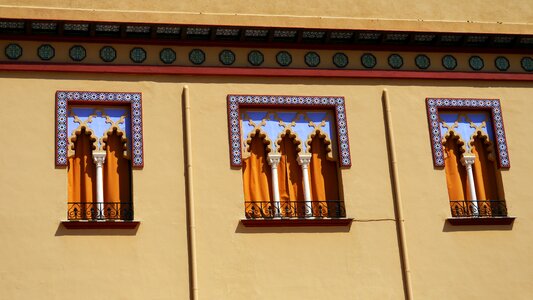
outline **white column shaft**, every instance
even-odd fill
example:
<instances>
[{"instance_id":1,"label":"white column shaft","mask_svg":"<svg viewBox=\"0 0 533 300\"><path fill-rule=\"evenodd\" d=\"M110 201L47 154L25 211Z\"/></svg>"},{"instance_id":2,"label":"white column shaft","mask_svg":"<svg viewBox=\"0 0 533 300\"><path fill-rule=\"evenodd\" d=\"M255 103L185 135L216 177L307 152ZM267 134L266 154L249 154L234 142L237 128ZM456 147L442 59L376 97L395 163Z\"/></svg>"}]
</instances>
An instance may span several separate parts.
<instances>
[{"instance_id":1,"label":"white column shaft","mask_svg":"<svg viewBox=\"0 0 533 300\"><path fill-rule=\"evenodd\" d=\"M280 161L281 155L279 154L272 154L268 155L268 163L269 163L271 167L272 179L272 190L274 206L276 210L275 213L275 217L280 217L281 215L280 194L279 190L278 173L278 165Z\"/></svg>"},{"instance_id":2,"label":"white column shaft","mask_svg":"<svg viewBox=\"0 0 533 300\"><path fill-rule=\"evenodd\" d=\"M93 151L93 159L96 165L96 190L97 212L97 217L103 219L104 217L104 201L103 178L103 165L106 157L106 153L102 151Z\"/></svg>"},{"instance_id":3,"label":"white column shaft","mask_svg":"<svg viewBox=\"0 0 533 300\"><path fill-rule=\"evenodd\" d=\"M312 217L313 215L312 201L311 197L310 182L308 168L310 163L311 155L309 154L303 154L298 156L298 163L301 165L302 169L303 176L304 190L304 199L305 199L307 215L308 217ZM307 211L308 207L309 211Z\"/></svg>"},{"instance_id":4,"label":"white column shaft","mask_svg":"<svg viewBox=\"0 0 533 300\"><path fill-rule=\"evenodd\" d=\"M478 215L479 213L477 199L476 191L473 173L472 166L473 165L475 160L475 156L473 155L464 155L461 159L461 163L465 166L467 173L467 178L469 185L469 192L471 200L471 202L473 210L473 215Z\"/></svg>"}]
</instances>

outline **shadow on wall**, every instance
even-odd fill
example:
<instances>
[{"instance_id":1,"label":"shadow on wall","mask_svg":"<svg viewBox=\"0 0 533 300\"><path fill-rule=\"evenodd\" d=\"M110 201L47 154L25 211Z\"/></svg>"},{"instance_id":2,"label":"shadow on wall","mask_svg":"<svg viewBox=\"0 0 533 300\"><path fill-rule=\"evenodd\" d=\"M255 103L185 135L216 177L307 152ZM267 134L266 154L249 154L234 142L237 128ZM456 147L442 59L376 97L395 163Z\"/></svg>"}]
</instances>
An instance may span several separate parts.
<instances>
[{"instance_id":1,"label":"shadow on wall","mask_svg":"<svg viewBox=\"0 0 533 300\"><path fill-rule=\"evenodd\" d=\"M288 226L280 227L246 227L239 221L235 230L235 233L253 234L268 233L321 233L344 232L350 232L351 225L347 226L310 226L292 227Z\"/></svg>"},{"instance_id":2,"label":"shadow on wall","mask_svg":"<svg viewBox=\"0 0 533 300\"><path fill-rule=\"evenodd\" d=\"M444 224L442 232L450 232L473 231L507 231L512 230L514 223L512 223L508 225L452 225L447 221L445 221Z\"/></svg>"},{"instance_id":3,"label":"shadow on wall","mask_svg":"<svg viewBox=\"0 0 533 300\"><path fill-rule=\"evenodd\" d=\"M138 229L139 225L131 229L86 229L88 228L82 229L68 229L64 227L60 222L55 233L55 236L114 236L133 236L137 234Z\"/></svg>"}]
</instances>

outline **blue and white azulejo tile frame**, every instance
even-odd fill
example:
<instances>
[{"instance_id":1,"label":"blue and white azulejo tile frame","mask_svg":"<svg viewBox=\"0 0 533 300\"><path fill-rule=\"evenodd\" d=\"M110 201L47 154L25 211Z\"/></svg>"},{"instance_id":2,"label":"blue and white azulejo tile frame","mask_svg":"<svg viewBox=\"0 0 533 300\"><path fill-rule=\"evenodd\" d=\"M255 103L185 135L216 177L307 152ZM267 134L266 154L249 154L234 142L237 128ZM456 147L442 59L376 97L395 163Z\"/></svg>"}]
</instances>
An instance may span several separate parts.
<instances>
[{"instance_id":1,"label":"blue and white azulejo tile frame","mask_svg":"<svg viewBox=\"0 0 533 300\"><path fill-rule=\"evenodd\" d=\"M319 111L332 110L335 120L336 144L338 148L339 159L341 167L351 167L350 150L344 97L297 96L248 95L228 95L227 99L228 111L228 118L230 161L232 167L242 167L243 141L241 123L241 108L250 108L290 110L315 110Z\"/></svg>"},{"instance_id":2,"label":"blue and white azulejo tile frame","mask_svg":"<svg viewBox=\"0 0 533 300\"><path fill-rule=\"evenodd\" d=\"M56 91L56 127L55 150L55 162L56 166L67 166L68 158L68 151L69 127L68 129L69 118L68 114L70 105L95 106L101 105L110 106L116 105L123 106L129 106L130 112L129 122L127 132L131 132L131 149L132 167L141 169L144 165L144 159L143 142L142 97L141 93L105 92L62 91Z\"/></svg>"},{"instance_id":3,"label":"blue and white azulejo tile frame","mask_svg":"<svg viewBox=\"0 0 533 300\"><path fill-rule=\"evenodd\" d=\"M442 131L441 124L442 122L439 110L448 112L456 110L478 112L489 112L492 128L486 128L489 135L493 135L495 147L497 151L498 168L510 168L510 162L500 102L498 99L477 99L455 98L427 98L426 100L428 119L433 157L434 167L444 167L444 154L442 140Z\"/></svg>"}]
</instances>

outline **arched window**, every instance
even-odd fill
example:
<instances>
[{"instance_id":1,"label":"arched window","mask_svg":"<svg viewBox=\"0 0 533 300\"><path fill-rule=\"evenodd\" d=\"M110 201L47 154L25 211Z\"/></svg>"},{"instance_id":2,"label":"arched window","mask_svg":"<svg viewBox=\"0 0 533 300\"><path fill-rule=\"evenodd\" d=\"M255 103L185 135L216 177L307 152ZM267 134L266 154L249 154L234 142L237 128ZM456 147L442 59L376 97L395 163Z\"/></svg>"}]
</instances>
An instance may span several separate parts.
<instances>
[{"instance_id":1,"label":"arched window","mask_svg":"<svg viewBox=\"0 0 533 300\"><path fill-rule=\"evenodd\" d=\"M494 147L494 131L489 113L482 111L471 111L453 110L440 112L439 117L442 139L442 148L447 187L450 203L452 217L461 218L507 216L500 174L496 164L496 155Z\"/></svg>"},{"instance_id":2,"label":"arched window","mask_svg":"<svg viewBox=\"0 0 533 300\"><path fill-rule=\"evenodd\" d=\"M334 118L332 111L250 109L242 112L241 126L243 127L242 145L243 157L242 169L245 204L245 214L247 219L263 218L302 219L341 218L345 217L345 210L340 190L338 150L333 143L332 137L337 137L335 125L331 122Z\"/></svg>"},{"instance_id":3,"label":"arched window","mask_svg":"<svg viewBox=\"0 0 533 300\"><path fill-rule=\"evenodd\" d=\"M68 192L68 220L133 220L132 181L132 168L130 143L128 139L129 126L126 125L129 117L129 111L126 107L84 106L75 106L70 108L68 118L71 126L69 143L68 172L69 183Z\"/></svg>"}]
</instances>

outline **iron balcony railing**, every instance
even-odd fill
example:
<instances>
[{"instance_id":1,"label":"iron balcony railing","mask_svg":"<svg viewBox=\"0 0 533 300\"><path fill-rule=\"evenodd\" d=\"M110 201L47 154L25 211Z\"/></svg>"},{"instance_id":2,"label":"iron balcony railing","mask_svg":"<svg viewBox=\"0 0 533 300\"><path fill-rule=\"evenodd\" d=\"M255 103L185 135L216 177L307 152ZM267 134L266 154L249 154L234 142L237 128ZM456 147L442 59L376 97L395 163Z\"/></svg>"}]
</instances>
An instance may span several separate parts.
<instances>
[{"instance_id":1,"label":"iron balcony railing","mask_svg":"<svg viewBox=\"0 0 533 300\"><path fill-rule=\"evenodd\" d=\"M98 203L68 202L68 220L133 220L133 208L132 203L128 202L112 203Z\"/></svg>"},{"instance_id":2,"label":"iron balcony railing","mask_svg":"<svg viewBox=\"0 0 533 300\"><path fill-rule=\"evenodd\" d=\"M506 204L504 200L460 200L450 200L451 213L453 217L466 217L470 218L481 217L507 217L507 211Z\"/></svg>"},{"instance_id":3,"label":"iron balcony railing","mask_svg":"<svg viewBox=\"0 0 533 300\"><path fill-rule=\"evenodd\" d=\"M340 200L326 200L324 201L285 201L277 202L255 201L245 201L245 215L247 219L253 219L290 218L342 218L346 217L344 202Z\"/></svg>"}]
</instances>

